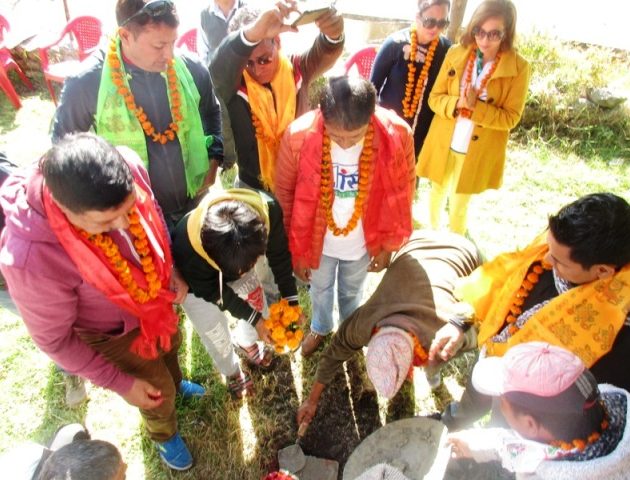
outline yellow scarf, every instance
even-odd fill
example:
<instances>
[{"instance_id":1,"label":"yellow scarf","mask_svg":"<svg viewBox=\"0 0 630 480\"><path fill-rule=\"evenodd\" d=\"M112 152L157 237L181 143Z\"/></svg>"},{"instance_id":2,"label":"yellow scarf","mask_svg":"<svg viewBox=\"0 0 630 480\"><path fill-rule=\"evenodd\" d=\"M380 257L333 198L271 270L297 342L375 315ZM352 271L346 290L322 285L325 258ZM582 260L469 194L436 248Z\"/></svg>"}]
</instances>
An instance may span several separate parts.
<instances>
[{"instance_id":1,"label":"yellow scarf","mask_svg":"<svg viewBox=\"0 0 630 480\"><path fill-rule=\"evenodd\" d=\"M271 83L271 91L253 79L245 69L244 74L250 108L255 119L254 124L259 126L256 133L262 184L271 191L274 191L274 179L276 158L279 144L286 127L295 119L296 109L296 100L297 92L293 72L293 68L289 59L280 52L279 57L279 69Z\"/></svg>"},{"instance_id":2,"label":"yellow scarf","mask_svg":"<svg viewBox=\"0 0 630 480\"><path fill-rule=\"evenodd\" d=\"M188 236L194 251L207 261L214 269L221 271L216 263L207 253L204 249L201 240L201 230L207 213L209 208L219 202L231 200L242 201L258 213L265 223L265 225L268 233L270 229L268 207L261 194L254 190L234 188L229 190L210 189L198 205L191 213L187 223L187 230Z\"/></svg>"},{"instance_id":3,"label":"yellow scarf","mask_svg":"<svg viewBox=\"0 0 630 480\"><path fill-rule=\"evenodd\" d=\"M505 343L496 343L491 340L503 326L514 296L532 263L543 259L548 250L544 234L538 237L525 250L501 255L478 268L458 286L457 295L474 307L477 320L481 322L478 339L479 345L485 345L489 355L501 356L514 345L531 341L545 341L571 350L589 367L610 350L617 334L623 325L630 308L630 264L624 267L612 277L577 286L554 298L538 311Z\"/></svg>"}]
</instances>

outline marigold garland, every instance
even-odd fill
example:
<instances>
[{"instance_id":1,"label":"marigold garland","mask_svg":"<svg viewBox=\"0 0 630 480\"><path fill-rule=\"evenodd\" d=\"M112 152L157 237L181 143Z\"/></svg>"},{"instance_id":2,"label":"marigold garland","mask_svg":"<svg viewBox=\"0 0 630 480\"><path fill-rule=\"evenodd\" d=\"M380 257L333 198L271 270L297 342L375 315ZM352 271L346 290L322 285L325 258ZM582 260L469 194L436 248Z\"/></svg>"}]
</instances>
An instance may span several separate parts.
<instances>
[{"instance_id":1,"label":"marigold garland","mask_svg":"<svg viewBox=\"0 0 630 480\"><path fill-rule=\"evenodd\" d=\"M569 451L575 449L581 452L589 445L595 442L600 439L602 433L608 428L609 424L607 417L606 414L600 425L600 432L595 431L588 436L586 440L582 439L574 439L570 442L560 441L559 440L550 442L550 445L558 448L565 451Z\"/></svg>"},{"instance_id":2,"label":"marigold garland","mask_svg":"<svg viewBox=\"0 0 630 480\"><path fill-rule=\"evenodd\" d=\"M417 38L416 26L414 23L410 30L410 56L408 66L408 77L405 89L405 95L402 101L403 115L406 118L414 118L419 105L424 96L428 73L432 63L437 46L439 42L439 37L435 38L430 44L425 59L422 69L414 88L414 84L416 68L415 61L418 47ZM412 98L412 91L413 93L413 101Z\"/></svg>"},{"instance_id":3,"label":"marigold garland","mask_svg":"<svg viewBox=\"0 0 630 480\"><path fill-rule=\"evenodd\" d=\"M329 137L324 130L323 138L321 172L320 186L321 196L321 206L324 212L328 228L336 236L347 236L357 225L362 213L364 204L367 200L368 190L372 168L373 145L374 129L371 121L368 126L359 160L359 183L357 195L354 202L354 209L352 215L347 224L344 228L340 228L336 223L333 217L332 206L334 200L333 193L333 187L334 183L332 166L331 149L331 142Z\"/></svg>"},{"instance_id":4,"label":"marigold garland","mask_svg":"<svg viewBox=\"0 0 630 480\"><path fill-rule=\"evenodd\" d=\"M152 258L147 235L140 221L140 217L135 207L128 213L129 229L134 239L133 244L140 258L140 262L148 289L146 290L140 288L133 276L127 260L123 258L118 247L109 234L105 233L92 235L83 230L79 230L80 234L86 238L91 244L102 250L110 264L116 273L119 282L127 291L134 301L143 304L157 297L162 284L159 278Z\"/></svg>"},{"instance_id":5,"label":"marigold garland","mask_svg":"<svg viewBox=\"0 0 630 480\"><path fill-rule=\"evenodd\" d=\"M544 262L535 262L530 269L523 281L521 286L517 291L514 296L510 310L505 320L508 325L508 331L510 335L513 335L520 329L516 323L519 315L522 313L522 307L526 299L540 279L540 275L544 273L547 270L551 270L552 266Z\"/></svg>"},{"instance_id":6,"label":"marigold garland","mask_svg":"<svg viewBox=\"0 0 630 480\"><path fill-rule=\"evenodd\" d=\"M255 131L255 135L257 139L261 141L274 151L276 151L279 143L279 139L270 136L265 134L261 121L252 112L252 123L254 127Z\"/></svg>"},{"instance_id":7,"label":"marigold garland","mask_svg":"<svg viewBox=\"0 0 630 480\"><path fill-rule=\"evenodd\" d=\"M473 67L476 62L477 46L473 45L466 67L465 78L465 85L469 88L473 89L478 96L485 88L487 83L496 69L500 59L500 53L497 54L491 67L487 73L482 79L478 89L474 89L472 82L472 73ZM473 112L470 110L462 107L459 111L459 116L466 118L471 118Z\"/></svg>"},{"instance_id":8,"label":"marigold garland","mask_svg":"<svg viewBox=\"0 0 630 480\"><path fill-rule=\"evenodd\" d=\"M178 123L183 119L180 109L181 103L181 99L177 84L178 84L177 76L174 67L174 59L169 60L166 73L170 100L170 104L172 121L163 133L157 131L142 108L135 103L135 99L125 79L125 75L122 69L122 62L118 55L117 48L117 40L115 36L110 43L107 58L108 64L111 70L112 81L117 88L118 93L123 97L127 109L133 113L140 123L143 130L146 136L151 138L155 143L165 144L169 141L173 141L176 137L176 133L179 129Z\"/></svg>"},{"instance_id":9,"label":"marigold garland","mask_svg":"<svg viewBox=\"0 0 630 480\"><path fill-rule=\"evenodd\" d=\"M299 347L303 338L303 332L300 327L299 321L302 310L298 305L290 305L285 298L269 306L269 318L264 321L264 326L269 330L274 343L275 350L279 353L284 353L288 350L293 351Z\"/></svg>"}]
</instances>

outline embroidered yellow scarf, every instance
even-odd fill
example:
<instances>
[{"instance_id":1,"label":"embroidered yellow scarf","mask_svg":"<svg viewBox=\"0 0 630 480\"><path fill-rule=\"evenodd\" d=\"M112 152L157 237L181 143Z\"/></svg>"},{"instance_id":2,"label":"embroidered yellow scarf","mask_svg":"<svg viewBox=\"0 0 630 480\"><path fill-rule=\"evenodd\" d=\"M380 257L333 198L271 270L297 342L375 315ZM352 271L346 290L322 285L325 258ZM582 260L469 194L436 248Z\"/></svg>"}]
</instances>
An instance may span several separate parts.
<instances>
[{"instance_id":1,"label":"embroidered yellow scarf","mask_svg":"<svg viewBox=\"0 0 630 480\"><path fill-rule=\"evenodd\" d=\"M249 102L257 132L257 142L262 183L269 191L274 191L274 174L276 158L279 144L283 134L288 125L295 119L296 109L296 99L297 93L291 61L279 51L279 69L271 83L271 90L253 79L245 69L244 74Z\"/></svg>"},{"instance_id":2,"label":"embroidered yellow scarf","mask_svg":"<svg viewBox=\"0 0 630 480\"><path fill-rule=\"evenodd\" d=\"M543 233L524 250L501 255L478 268L458 286L457 295L474 307L477 319L480 323L478 341L480 345L485 345L489 355L502 356L508 349L517 344L532 341L544 341L569 349L583 360L588 368L611 349L616 336L623 325L630 308L630 264L624 267L612 277L577 286L551 300L530 318L520 330L510 337L507 343L496 343L491 340L502 328L513 298L533 262L542 260L548 251Z\"/></svg>"}]
</instances>

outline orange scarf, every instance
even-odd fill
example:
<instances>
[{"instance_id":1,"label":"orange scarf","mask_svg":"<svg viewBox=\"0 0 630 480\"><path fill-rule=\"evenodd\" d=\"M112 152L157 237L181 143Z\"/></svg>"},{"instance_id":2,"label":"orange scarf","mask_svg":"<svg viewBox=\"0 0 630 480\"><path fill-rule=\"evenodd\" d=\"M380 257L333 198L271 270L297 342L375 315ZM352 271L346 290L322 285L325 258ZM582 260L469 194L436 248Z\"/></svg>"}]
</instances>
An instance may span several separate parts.
<instances>
[{"instance_id":1,"label":"orange scarf","mask_svg":"<svg viewBox=\"0 0 630 480\"><path fill-rule=\"evenodd\" d=\"M612 277L577 286L551 300L531 317L506 343L496 343L491 340L503 327L515 293L520 286L531 264L544 258L548 250L544 234L536 238L532 244L521 251L501 255L477 269L459 285L457 294L475 308L476 318L481 322L478 339L479 345L485 345L489 355L501 356L514 345L531 341L544 341L568 349L581 358L587 367L591 367L594 363L611 349L614 341L625 320L630 308L630 264L624 267Z\"/></svg>"},{"instance_id":2,"label":"orange scarf","mask_svg":"<svg viewBox=\"0 0 630 480\"><path fill-rule=\"evenodd\" d=\"M130 350L145 359L154 359L158 357L158 346L164 351L171 351L171 337L177 330L178 318L171 304L176 294L168 289L172 271L172 263L168 235L154 203L153 196L136 184L136 207L148 237L156 272L163 286L157 297L143 304L136 302L118 280L116 273L101 249L89 243L68 220L53 199L49 190L43 186L43 201L47 217L52 230L64 249L76 266L83 280L101 292L115 305L137 317L140 324L140 334L133 342ZM129 267L134 278L140 288L146 289L147 285L144 273L133 261L128 261Z\"/></svg>"},{"instance_id":3,"label":"orange scarf","mask_svg":"<svg viewBox=\"0 0 630 480\"><path fill-rule=\"evenodd\" d=\"M246 70L243 72L251 111L256 132L257 143L262 184L273 193L274 187L275 165L279 144L283 134L288 125L295 119L297 90L292 67L290 60L283 54L279 52L279 69L271 83L271 90L253 79Z\"/></svg>"}]
</instances>

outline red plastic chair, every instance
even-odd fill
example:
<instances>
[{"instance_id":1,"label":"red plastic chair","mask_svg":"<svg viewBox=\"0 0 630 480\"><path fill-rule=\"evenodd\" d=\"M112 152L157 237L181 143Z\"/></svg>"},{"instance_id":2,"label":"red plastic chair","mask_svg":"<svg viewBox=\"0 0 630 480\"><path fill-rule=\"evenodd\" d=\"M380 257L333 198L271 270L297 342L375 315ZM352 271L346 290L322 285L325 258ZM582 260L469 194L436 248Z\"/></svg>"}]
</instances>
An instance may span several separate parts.
<instances>
[{"instance_id":1,"label":"red plastic chair","mask_svg":"<svg viewBox=\"0 0 630 480\"><path fill-rule=\"evenodd\" d=\"M9 49L4 46L4 34L10 30L10 24L6 18L0 15L0 86L16 109L21 108L21 103L18 95L7 73L11 70L15 70L22 81L29 89L33 90L33 85L20 67L15 61Z\"/></svg>"},{"instance_id":2,"label":"red plastic chair","mask_svg":"<svg viewBox=\"0 0 630 480\"><path fill-rule=\"evenodd\" d=\"M175 44L177 48L185 47L191 52L196 54L198 53L197 48L197 28L192 28L179 36Z\"/></svg>"},{"instance_id":3,"label":"red plastic chair","mask_svg":"<svg viewBox=\"0 0 630 480\"><path fill-rule=\"evenodd\" d=\"M346 61L344 66L346 75L348 75L354 65L363 78L369 79L372 66L378 50L379 46L368 46L356 52Z\"/></svg>"},{"instance_id":4,"label":"red plastic chair","mask_svg":"<svg viewBox=\"0 0 630 480\"><path fill-rule=\"evenodd\" d=\"M40 59L45 81L53 101L56 106L57 102L52 84L53 81L63 83L65 78L79 72L82 69L81 62L89 56L92 52L96 50L102 37L102 25L100 20L91 16L79 16L68 22L57 39L48 45L39 48ZM49 50L57 45L63 40L66 35L70 35L77 47L78 60L71 59L55 63L50 63L49 58Z\"/></svg>"}]
</instances>

